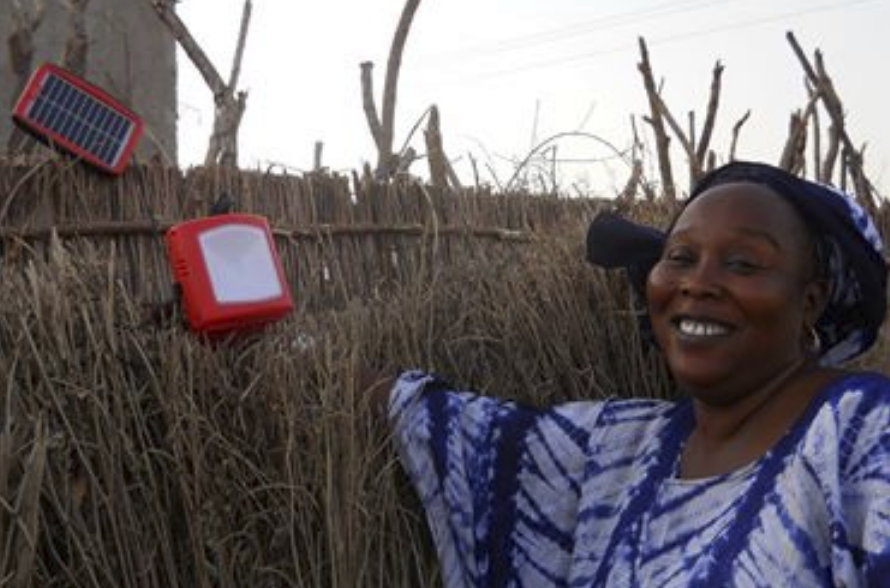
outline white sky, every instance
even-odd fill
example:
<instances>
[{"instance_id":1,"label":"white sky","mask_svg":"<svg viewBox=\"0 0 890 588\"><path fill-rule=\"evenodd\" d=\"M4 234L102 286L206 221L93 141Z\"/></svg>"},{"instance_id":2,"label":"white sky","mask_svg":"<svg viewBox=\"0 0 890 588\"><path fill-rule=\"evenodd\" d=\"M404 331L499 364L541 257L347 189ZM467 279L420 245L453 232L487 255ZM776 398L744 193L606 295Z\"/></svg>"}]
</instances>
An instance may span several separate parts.
<instances>
[{"instance_id":1,"label":"white sky","mask_svg":"<svg viewBox=\"0 0 890 588\"><path fill-rule=\"evenodd\" d=\"M397 109L396 144L400 146L430 103L439 105L446 150L464 180L472 181L468 155L475 156L483 170L492 165L502 182L509 177L513 162L528 154L533 144L559 133L584 130L624 149L631 141L630 117L648 112L638 64L637 36L645 36L656 76L664 80L664 96L675 115L685 121L690 109L703 119L714 62L724 63L721 115L713 147L721 155L728 153L730 128L747 109L754 111L740 138L738 157L777 162L786 136L790 112L805 105L804 73L784 36L791 29L810 56L819 47L848 111L848 124L855 143L868 142L869 171L885 196L890 188L890 81L885 64L890 55L890 0L499 0L422 0L404 54ZM250 92L240 137L242 167L280 166L292 170L310 169L315 141L325 142L324 165L337 170L353 169L377 158L361 106L359 62L374 61L378 106L389 46L405 0L255 0L240 87ZM227 79L244 0L181 0L178 12ZM202 161L212 124L212 98L189 61L180 55L180 164L191 165ZM623 183L628 171L622 163L562 163L563 182L606 195ZM568 159L602 159L610 152L594 140L577 139L560 142L558 156ZM674 140L674 160L679 168L683 157ZM411 142L422 152L421 132Z\"/></svg>"}]
</instances>

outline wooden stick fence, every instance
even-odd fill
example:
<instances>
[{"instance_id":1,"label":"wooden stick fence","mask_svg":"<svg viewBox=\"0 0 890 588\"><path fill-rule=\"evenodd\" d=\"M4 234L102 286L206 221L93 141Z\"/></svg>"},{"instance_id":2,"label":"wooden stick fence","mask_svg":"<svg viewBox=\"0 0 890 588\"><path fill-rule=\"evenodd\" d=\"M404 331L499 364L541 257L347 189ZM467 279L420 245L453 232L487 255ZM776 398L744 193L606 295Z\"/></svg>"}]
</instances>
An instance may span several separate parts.
<instances>
[{"instance_id":1,"label":"wooden stick fence","mask_svg":"<svg viewBox=\"0 0 890 588\"><path fill-rule=\"evenodd\" d=\"M348 296L366 294L376 287L374 276L392 279L393 272L406 274L422 249L435 246L438 263L459 263L468 256L500 254L500 250L532 241L538 233L564 229L566 224L589 218L600 204L592 201L535 198L525 194L496 195L484 192L447 193L410 182L384 185L353 183L345 177L313 174L301 177L215 168L197 169L187 173L160 167L133 168L116 180L90 174L69 162L52 160L35 166L0 166L0 236L10 257L26 251L39 251L52 239L87 242L99 248L115 247L125 255L115 271L134 288L136 297L161 298L171 289L169 273L163 253L162 233L179 221L205 215L221 194L233 199L238 210L267 216L299 300L317 300L312 286L324 283L333 271L344 281L337 287Z\"/></svg>"}]
</instances>

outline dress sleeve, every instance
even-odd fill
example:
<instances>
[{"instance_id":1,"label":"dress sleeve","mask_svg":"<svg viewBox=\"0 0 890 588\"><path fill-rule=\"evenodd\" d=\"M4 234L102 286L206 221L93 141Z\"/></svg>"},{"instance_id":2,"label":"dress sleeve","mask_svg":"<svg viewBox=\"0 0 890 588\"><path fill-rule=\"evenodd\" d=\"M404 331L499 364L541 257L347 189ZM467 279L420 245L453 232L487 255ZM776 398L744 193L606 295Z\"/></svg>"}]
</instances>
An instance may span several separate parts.
<instances>
[{"instance_id":1,"label":"dress sleeve","mask_svg":"<svg viewBox=\"0 0 890 588\"><path fill-rule=\"evenodd\" d=\"M848 586L866 586L870 588L890 588L890 380L879 376L858 380L860 388L846 395L833 407L835 416L839 423L836 442L832 445L838 453L837 499L842 515L833 521L831 533L834 547L834 563L836 584Z\"/></svg>"},{"instance_id":2,"label":"dress sleeve","mask_svg":"<svg viewBox=\"0 0 890 588\"><path fill-rule=\"evenodd\" d=\"M442 566L445 586L506 585L521 578L524 585L545 586L559 584L570 565L574 527L591 428L600 413L600 403L589 402L570 403L553 409L539 410L470 393L451 390L447 384L430 374L409 371L398 380L390 397L390 412L399 455L423 503Z\"/></svg>"}]
</instances>

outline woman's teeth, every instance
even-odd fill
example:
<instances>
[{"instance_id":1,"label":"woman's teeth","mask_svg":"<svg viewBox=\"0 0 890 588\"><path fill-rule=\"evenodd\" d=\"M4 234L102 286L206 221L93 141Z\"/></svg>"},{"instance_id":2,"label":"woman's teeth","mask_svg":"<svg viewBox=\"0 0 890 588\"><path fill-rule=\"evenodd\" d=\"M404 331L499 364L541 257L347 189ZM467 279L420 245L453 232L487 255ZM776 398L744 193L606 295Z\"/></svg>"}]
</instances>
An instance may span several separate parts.
<instances>
[{"instance_id":1,"label":"woman's teeth","mask_svg":"<svg viewBox=\"0 0 890 588\"><path fill-rule=\"evenodd\" d=\"M688 319L682 319L678 325L678 329L681 334L698 337L717 336L728 333L728 328L721 325L709 322L705 322Z\"/></svg>"}]
</instances>

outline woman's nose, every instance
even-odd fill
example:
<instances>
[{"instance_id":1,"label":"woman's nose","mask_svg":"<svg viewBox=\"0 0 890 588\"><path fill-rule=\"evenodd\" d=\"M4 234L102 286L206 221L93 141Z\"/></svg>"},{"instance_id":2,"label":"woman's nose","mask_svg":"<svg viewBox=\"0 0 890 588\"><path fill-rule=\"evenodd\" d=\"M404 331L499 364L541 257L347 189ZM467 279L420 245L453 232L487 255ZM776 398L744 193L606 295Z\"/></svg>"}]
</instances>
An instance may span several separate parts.
<instances>
[{"instance_id":1,"label":"woman's nose","mask_svg":"<svg viewBox=\"0 0 890 588\"><path fill-rule=\"evenodd\" d=\"M706 260L698 260L700 261L690 268L682 277L679 286L681 294L688 296L715 296L719 294L723 286L721 273L714 263Z\"/></svg>"}]
</instances>

